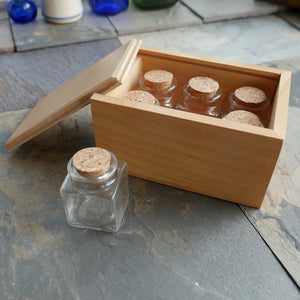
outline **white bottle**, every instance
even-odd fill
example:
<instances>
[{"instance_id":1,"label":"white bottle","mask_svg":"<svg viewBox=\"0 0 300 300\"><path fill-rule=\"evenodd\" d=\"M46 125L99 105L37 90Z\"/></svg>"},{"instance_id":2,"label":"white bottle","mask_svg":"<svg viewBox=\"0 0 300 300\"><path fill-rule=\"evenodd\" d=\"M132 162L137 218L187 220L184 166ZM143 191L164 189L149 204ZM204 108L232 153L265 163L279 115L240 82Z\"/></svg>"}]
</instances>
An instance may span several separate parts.
<instances>
[{"instance_id":1,"label":"white bottle","mask_svg":"<svg viewBox=\"0 0 300 300\"><path fill-rule=\"evenodd\" d=\"M42 13L45 19L49 22L53 23L62 24L74 22L78 20L82 17L83 11L82 1L80 0L42 0Z\"/></svg>"}]
</instances>

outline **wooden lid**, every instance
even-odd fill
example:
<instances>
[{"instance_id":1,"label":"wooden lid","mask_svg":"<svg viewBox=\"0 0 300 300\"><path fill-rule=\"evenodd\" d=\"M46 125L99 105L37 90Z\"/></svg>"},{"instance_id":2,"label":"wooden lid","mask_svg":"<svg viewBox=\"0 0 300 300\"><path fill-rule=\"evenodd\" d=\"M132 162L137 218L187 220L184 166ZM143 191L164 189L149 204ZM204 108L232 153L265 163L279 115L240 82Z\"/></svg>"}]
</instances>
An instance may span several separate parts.
<instances>
[{"instance_id":1,"label":"wooden lid","mask_svg":"<svg viewBox=\"0 0 300 300\"><path fill-rule=\"evenodd\" d=\"M236 90L235 90L234 94L237 102L247 106L259 106L267 100L266 94L262 90L258 89L259 88L244 86L246 87L241 87Z\"/></svg>"},{"instance_id":2,"label":"wooden lid","mask_svg":"<svg viewBox=\"0 0 300 300\"><path fill-rule=\"evenodd\" d=\"M79 174L84 177L89 178L95 178L105 174L109 170L111 158L111 154L106 150L101 148L95 147L86 148L79 151L75 153L72 160L73 165Z\"/></svg>"},{"instance_id":3,"label":"wooden lid","mask_svg":"<svg viewBox=\"0 0 300 300\"><path fill-rule=\"evenodd\" d=\"M127 93L124 98L125 100L134 101L142 103L151 104L156 104L158 100L150 93L146 91L140 90L132 90L128 92Z\"/></svg>"},{"instance_id":4,"label":"wooden lid","mask_svg":"<svg viewBox=\"0 0 300 300\"><path fill-rule=\"evenodd\" d=\"M93 92L102 93L116 85L121 84L133 63L140 46L140 41L132 40L96 63L39 101L15 131L6 143L7 150L11 150L31 139L88 104Z\"/></svg>"},{"instance_id":5,"label":"wooden lid","mask_svg":"<svg viewBox=\"0 0 300 300\"><path fill-rule=\"evenodd\" d=\"M251 125L256 126L261 126L262 124L258 116L251 112L246 111L242 110L237 110L229 113L225 118L226 120L233 121L237 122Z\"/></svg>"},{"instance_id":6,"label":"wooden lid","mask_svg":"<svg viewBox=\"0 0 300 300\"><path fill-rule=\"evenodd\" d=\"M217 92L219 88L219 83L213 79L208 77L194 77L189 80L190 92L193 96L209 98L214 97Z\"/></svg>"},{"instance_id":7,"label":"wooden lid","mask_svg":"<svg viewBox=\"0 0 300 300\"><path fill-rule=\"evenodd\" d=\"M170 72L163 70L153 70L144 74L144 84L149 87L153 89L167 89L171 87L173 79L173 74Z\"/></svg>"}]
</instances>

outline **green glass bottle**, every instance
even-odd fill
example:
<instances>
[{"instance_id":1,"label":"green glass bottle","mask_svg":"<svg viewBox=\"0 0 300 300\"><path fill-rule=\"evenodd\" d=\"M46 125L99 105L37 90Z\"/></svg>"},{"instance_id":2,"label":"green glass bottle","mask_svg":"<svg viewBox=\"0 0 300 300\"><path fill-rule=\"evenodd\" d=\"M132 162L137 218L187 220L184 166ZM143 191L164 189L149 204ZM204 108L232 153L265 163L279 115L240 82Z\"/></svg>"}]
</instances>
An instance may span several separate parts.
<instances>
[{"instance_id":1,"label":"green glass bottle","mask_svg":"<svg viewBox=\"0 0 300 300\"><path fill-rule=\"evenodd\" d=\"M142 9L156 9L168 7L173 5L178 1L176 0L133 0L133 1L136 5L138 7Z\"/></svg>"}]
</instances>

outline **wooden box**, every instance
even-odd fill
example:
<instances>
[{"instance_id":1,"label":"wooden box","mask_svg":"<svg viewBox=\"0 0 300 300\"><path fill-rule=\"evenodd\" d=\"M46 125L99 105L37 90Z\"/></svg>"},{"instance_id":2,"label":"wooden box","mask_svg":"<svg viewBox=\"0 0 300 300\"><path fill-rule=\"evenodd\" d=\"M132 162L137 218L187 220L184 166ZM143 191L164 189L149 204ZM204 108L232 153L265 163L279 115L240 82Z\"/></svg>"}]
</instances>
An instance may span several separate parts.
<instances>
[{"instance_id":1,"label":"wooden box","mask_svg":"<svg viewBox=\"0 0 300 300\"><path fill-rule=\"evenodd\" d=\"M284 139L286 127L291 73L287 71L189 55L148 48L140 48L140 43L134 40L116 50L39 101L7 141L6 146L8 150L12 150L60 121L90 102L91 105L96 144L113 152L120 159L127 161L130 174L138 177L195 192L255 207L260 207L277 161ZM164 69L173 72L181 88L192 76L209 76L218 81L226 95L240 86L253 86L263 89L272 101L272 111L269 128L254 127L193 113L157 106L138 103L125 103L123 97L127 91L138 87L138 81L144 72L153 69Z\"/></svg>"},{"instance_id":2,"label":"wooden box","mask_svg":"<svg viewBox=\"0 0 300 300\"><path fill-rule=\"evenodd\" d=\"M254 207L260 207L276 164L284 139L286 127L291 73L287 71L226 61L142 47L139 51L123 83L104 95L94 94L91 99L91 104L96 144L113 152L120 159L127 161L129 174L152 181ZM217 79L226 95L240 86L253 86L263 89L272 101L272 111L269 128L263 128L240 124L198 114L153 105L137 103L130 104L122 99L128 90L138 88L138 81L142 74L153 69L171 70L181 87L193 76L206 76Z\"/></svg>"}]
</instances>

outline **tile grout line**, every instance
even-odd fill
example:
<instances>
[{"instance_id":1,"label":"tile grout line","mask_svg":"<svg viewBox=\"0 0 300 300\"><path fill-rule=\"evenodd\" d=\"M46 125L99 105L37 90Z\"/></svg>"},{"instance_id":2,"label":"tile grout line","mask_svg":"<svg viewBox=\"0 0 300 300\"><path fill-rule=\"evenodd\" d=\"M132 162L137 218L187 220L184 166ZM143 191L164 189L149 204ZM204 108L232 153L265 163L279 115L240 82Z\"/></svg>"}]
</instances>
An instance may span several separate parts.
<instances>
[{"instance_id":1,"label":"tile grout line","mask_svg":"<svg viewBox=\"0 0 300 300\"><path fill-rule=\"evenodd\" d=\"M12 26L12 22L11 24L12 21L10 17L8 15L8 20L10 29L13 42L13 44L14 48L12 52L17 52L16 42Z\"/></svg>"},{"instance_id":2,"label":"tile grout line","mask_svg":"<svg viewBox=\"0 0 300 300\"><path fill-rule=\"evenodd\" d=\"M242 208L242 205L240 204L238 204L239 207L242 212L253 227L258 234L262 240L272 253L273 255L283 268L285 270L289 277L296 286L300 292L300 287L296 280L293 277L283 263L277 255L273 250L266 240L265 240L263 236L260 232L258 228L252 223L250 217L248 217L248 216Z\"/></svg>"},{"instance_id":3,"label":"tile grout line","mask_svg":"<svg viewBox=\"0 0 300 300\"><path fill-rule=\"evenodd\" d=\"M190 7L185 3L184 2L180 0L179 2L188 9L196 16L200 18L203 24L205 23L204 20L204 18L198 13Z\"/></svg>"}]
</instances>

